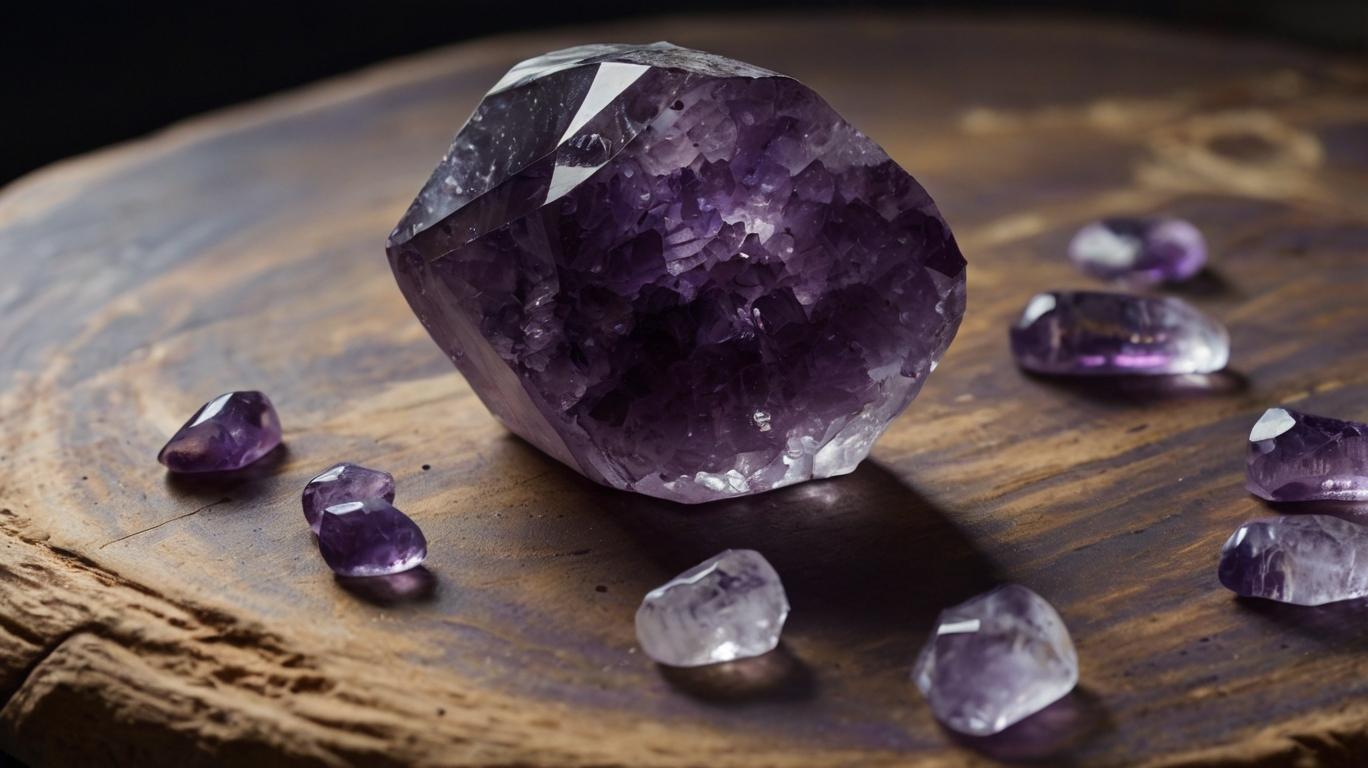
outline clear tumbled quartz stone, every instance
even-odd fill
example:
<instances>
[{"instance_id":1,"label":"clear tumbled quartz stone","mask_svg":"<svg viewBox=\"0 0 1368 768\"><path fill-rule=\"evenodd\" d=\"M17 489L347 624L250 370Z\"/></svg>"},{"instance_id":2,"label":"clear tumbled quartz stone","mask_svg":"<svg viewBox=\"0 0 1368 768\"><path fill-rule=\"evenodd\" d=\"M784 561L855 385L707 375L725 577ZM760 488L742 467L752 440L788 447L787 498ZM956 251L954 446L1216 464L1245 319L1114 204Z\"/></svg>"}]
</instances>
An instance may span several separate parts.
<instances>
[{"instance_id":1,"label":"clear tumbled quartz stone","mask_svg":"<svg viewBox=\"0 0 1368 768\"><path fill-rule=\"evenodd\" d=\"M638 642L648 656L661 664L678 667L695 667L762 655L777 647L790 606L778 574L762 555L752 550L726 550L683 573L645 596L635 619Z\"/></svg>"},{"instance_id":2,"label":"clear tumbled quartz stone","mask_svg":"<svg viewBox=\"0 0 1368 768\"><path fill-rule=\"evenodd\" d=\"M950 730L982 737L999 732L1066 696L1078 682L1078 660L1071 638L1060 616L1045 599L1021 585L1005 585L942 611L932 635L920 653L913 671L914 682L927 699L936 718Z\"/></svg>"}]
</instances>

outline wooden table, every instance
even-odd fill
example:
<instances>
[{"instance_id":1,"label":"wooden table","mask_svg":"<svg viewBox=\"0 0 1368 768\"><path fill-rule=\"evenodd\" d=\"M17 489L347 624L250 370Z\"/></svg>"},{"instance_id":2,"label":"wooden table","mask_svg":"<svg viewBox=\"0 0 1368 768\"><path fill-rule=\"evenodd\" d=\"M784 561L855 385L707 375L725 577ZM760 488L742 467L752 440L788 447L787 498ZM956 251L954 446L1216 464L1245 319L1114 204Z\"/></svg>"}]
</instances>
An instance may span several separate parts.
<instances>
[{"instance_id":1,"label":"wooden table","mask_svg":"<svg viewBox=\"0 0 1368 768\"><path fill-rule=\"evenodd\" d=\"M1368 65L1265 45L1121 26L862 15L659 20L486 40L410 59L176 127L146 140L60 164L10 186L0 201L0 748L37 766L241 764L715 766L979 765L1042 754L1047 765L1368 765L1368 614L1357 604L1303 610L1235 600L1214 578L1219 545L1241 521L1270 512L1242 489L1244 435L1265 406L1282 402L1340 417L1368 418ZM518 59L577 42L661 39L740 57L803 78L919 177L939 202L970 260L970 308L958 338L921 396L852 476L723 504L688 509L600 489L504 434L420 328L388 274L382 242L481 93ZM1214 269L1182 293L1230 327L1235 351L1229 375L1177 382L1071 384L1022 375L1009 359L1005 329L1035 290L1092 285L1061 258L1070 234L1097 216L1156 212L1186 216L1203 227L1214 249ZM906 676L937 610L1005 580L1046 594L1069 623L1083 663L1078 694L1004 738L960 743L938 728ZM663 673L634 648L632 613L647 588L726 546L761 548L785 577L794 609L781 654L693 675ZM337 582L317 555L299 510L299 490L314 473L341 459L394 470L401 503L431 538L428 571L370 586ZM220 391L252 387L271 393L287 427L288 451L236 483L204 484L168 479L153 458L163 441L197 405Z\"/></svg>"}]
</instances>

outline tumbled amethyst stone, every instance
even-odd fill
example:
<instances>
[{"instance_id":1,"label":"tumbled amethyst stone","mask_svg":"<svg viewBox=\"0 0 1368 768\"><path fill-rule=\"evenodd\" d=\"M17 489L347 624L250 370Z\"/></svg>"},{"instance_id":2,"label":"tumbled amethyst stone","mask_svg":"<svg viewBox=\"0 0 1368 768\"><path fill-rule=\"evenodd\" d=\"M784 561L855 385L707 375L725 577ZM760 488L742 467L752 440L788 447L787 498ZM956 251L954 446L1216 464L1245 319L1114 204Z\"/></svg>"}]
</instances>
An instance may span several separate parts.
<instances>
[{"instance_id":1,"label":"tumbled amethyst stone","mask_svg":"<svg viewBox=\"0 0 1368 768\"><path fill-rule=\"evenodd\" d=\"M186 424L182 426L160 451L157 459L173 473L195 473L237 470L251 464L272 451L282 442L282 429L277 413L265 394L255 391L238 391L221 395L202 406Z\"/></svg>"},{"instance_id":2,"label":"tumbled amethyst stone","mask_svg":"<svg viewBox=\"0 0 1368 768\"><path fill-rule=\"evenodd\" d=\"M1222 548L1217 575L1222 584L1239 595L1309 606L1368 596L1368 527L1329 515L1289 515L1246 523L1236 530Z\"/></svg>"},{"instance_id":3,"label":"tumbled amethyst stone","mask_svg":"<svg viewBox=\"0 0 1368 768\"><path fill-rule=\"evenodd\" d=\"M1104 279L1146 284L1183 281L1195 276L1205 265L1207 258L1206 243L1200 231L1189 222L1174 218L1113 218L1092 223L1082 228L1070 242L1069 255L1074 264L1085 273Z\"/></svg>"},{"instance_id":4,"label":"tumbled amethyst stone","mask_svg":"<svg viewBox=\"0 0 1368 768\"><path fill-rule=\"evenodd\" d=\"M866 456L874 440L913 399L956 332L965 304L965 261L925 189L811 90L789 78L727 58L659 43L651 45L591 45L552 53L517 65L486 95L390 238L387 249L399 285L418 317L493 413L515 433L586 476L607 485L683 502L703 502L849 472Z\"/></svg>"},{"instance_id":5,"label":"tumbled amethyst stone","mask_svg":"<svg viewBox=\"0 0 1368 768\"><path fill-rule=\"evenodd\" d=\"M362 501L353 501L327 507L319 522L317 541L323 558L336 574L344 576L375 576L397 573L411 569L422 563L427 553L426 541L420 529L409 517L382 498L372 498Z\"/></svg>"},{"instance_id":6,"label":"tumbled amethyst stone","mask_svg":"<svg viewBox=\"0 0 1368 768\"><path fill-rule=\"evenodd\" d=\"M348 463L342 463L334 466L310 480L306 485L302 495L304 515L312 530L317 533L325 508L351 501L364 501L370 499L381 499L392 502L395 494L395 482L392 474Z\"/></svg>"},{"instance_id":7,"label":"tumbled amethyst stone","mask_svg":"<svg viewBox=\"0 0 1368 768\"><path fill-rule=\"evenodd\" d=\"M1368 501L1368 424L1307 414L1285 408L1269 408L1250 431L1247 459L1247 488L1257 496L1272 501Z\"/></svg>"},{"instance_id":8,"label":"tumbled amethyst stone","mask_svg":"<svg viewBox=\"0 0 1368 768\"><path fill-rule=\"evenodd\" d=\"M948 728L968 735L983 736L997 733L1066 696L1079 681L1078 657L1066 627L1056 610L1043 597L1020 585L1006 585L942 611L931 636L918 657L912 678L926 698L936 718Z\"/></svg>"},{"instance_id":9,"label":"tumbled amethyst stone","mask_svg":"<svg viewBox=\"0 0 1368 768\"><path fill-rule=\"evenodd\" d=\"M1078 375L1165 374L1203 374L1223 370L1229 359L1229 337L1224 327L1181 300L1169 297L1151 297L1101 292L1063 291L1038 294L1029 302L1020 319L1010 329L1011 348L1020 367L1045 374Z\"/></svg>"}]
</instances>

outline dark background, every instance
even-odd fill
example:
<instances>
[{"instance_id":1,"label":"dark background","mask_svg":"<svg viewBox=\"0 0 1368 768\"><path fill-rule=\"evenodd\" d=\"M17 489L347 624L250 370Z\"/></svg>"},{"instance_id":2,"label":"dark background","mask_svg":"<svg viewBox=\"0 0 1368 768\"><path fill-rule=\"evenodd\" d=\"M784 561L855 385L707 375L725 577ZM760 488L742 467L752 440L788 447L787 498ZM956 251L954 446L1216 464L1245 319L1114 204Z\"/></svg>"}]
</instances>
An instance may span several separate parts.
<instances>
[{"instance_id":1,"label":"dark background","mask_svg":"<svg viewBox=\"0 0 1368 768\"><path fill-rule=\"evenodd\" d=\"M849 2L806 0L784 2L611 0L603 2L546 2L542 0L396 0L392 2L211 2L186 1L16 4L0 11L0 56L5 70L0 82L4 119L0 156L0 184L55 160L153 131L183 117L266 94L390 58L481 35L655 13L751 11L786 13L825 8L909 8L937 13L1089 16L1128 19L1225 35L1254 36L1358 54L1368 51L1368 0L1125 0L1118 2L999 0Z\"/></svg>"}]
</instances>

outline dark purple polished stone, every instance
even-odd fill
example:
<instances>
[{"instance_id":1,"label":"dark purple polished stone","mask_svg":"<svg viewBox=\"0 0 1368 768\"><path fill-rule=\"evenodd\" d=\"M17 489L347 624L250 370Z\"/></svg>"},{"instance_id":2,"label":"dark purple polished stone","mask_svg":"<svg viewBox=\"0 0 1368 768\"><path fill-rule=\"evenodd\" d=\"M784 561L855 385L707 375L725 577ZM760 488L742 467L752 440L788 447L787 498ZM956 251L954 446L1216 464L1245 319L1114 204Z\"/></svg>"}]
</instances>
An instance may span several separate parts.
<instances>
[{"instance_id":1,"label":"dark purple polished stone","mask_svg":"<svg viewBox=\"0 0 1368 768\"><path fill-rule=\"evenodd\" d=\"M652 45L594 45L556 52L517 65L485 97L390 238L387 251L399 284L418 317L493 413L511 430L596 482L677 501L698 502L751 493L854 470L889 422L911 402L955 334L965 307L965 263L948 228L922 186L808 88L786 77L734 60L660 43Z\"/></svg>"},{"instance_id":2,"label":"dark purple polished stone","mask_svg":"<svg viewBox=\"0 0 1368 768\"><path fill-rule=\"evenodd\" d=\"M1010 329L1011 348L1020 367L1037 373L1075 375L1166 374L1206 374L1224 369L1229 358L1229 338L1224 328L1180 299L1082 291L1039 293L1028 304L1021 318Z\"/></svg>"},{"instance_id":3,"label":"dark purple polished stone","mask_svg":"<svg viewBox=\"0 0 1368 768\"><path fill-rule=\"evenodd\" d=\"M326 508L318 526L318 544L323 558L335 573L344 576L376 576L397 573L411 569L422 563L427 553L426 541L419 527L407 516L381 497L362 501L347 502Z\"/></svg>"},{"instance_id":4,"label":"dark purple polished stone","mask_svg":"<svg viewBox=\"0 0 1368 768\"><path fill-rule=\"evenodd\" d=\"M1368 501L1368 424L1312 415L1284 408L1271 408L1265 412L1250 432L1247 459L1247 488L1258 497L1273 501Z\"/></svg>"},{"instance_id":5,"label":"dark purple polished stone","mask_svg":"<svg viewBox=\"0 0 1368 768\"><path fill-rule=\"evenodd\" d=\"M312 530L317 533L325 508L346 502L380 499L392 502L395 494L395 482L392 474L348 463L342 463L332 467L314 478L306 486L302 495L304 514Z\"/></svg>"},{"instance_id":6,"label":"dark purple polished stone","mask_svg":"<svg viewBox=\"0 0 1368 768\"><path fill-rule=\"evenodd\" d=\"M202 406L186 424L182 426L160 451L157 459L172 472L193 473L237 470L253 463L277 447L283 438L278 414L264 393L253 391L239 391L221 395Z\"/></svg>"},{"instance_id":7,"label":"dark purple polished stone","mask_svg":"<svg viewBox=\"0 0 1368 768\"><path fill-rule=\"evenodd\" d=\"M1116 218L1095 222L1084 227L1076 234L1069 247L1070 259L1084 272L1103 279L1146 284L1183 281L1195 276L1205 265L1207 258L1206 243L1199 230L1189 222L1173 218Z\"/></svg>"}]
</instances>

